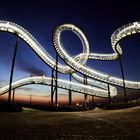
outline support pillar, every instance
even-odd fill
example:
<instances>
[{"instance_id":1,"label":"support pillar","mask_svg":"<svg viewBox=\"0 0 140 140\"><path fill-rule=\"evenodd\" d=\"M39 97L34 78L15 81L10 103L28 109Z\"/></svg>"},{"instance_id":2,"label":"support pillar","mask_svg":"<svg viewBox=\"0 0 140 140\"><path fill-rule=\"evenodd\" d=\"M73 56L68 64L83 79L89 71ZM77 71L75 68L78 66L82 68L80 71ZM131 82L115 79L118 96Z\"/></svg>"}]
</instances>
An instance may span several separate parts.
<instances>
[{"instance_id":1,"label":"support pillar","mask_svg":"<svg viewBox=\"0 0 140 140\"><path fill-rule=\"evenodd\" d=\"M13 89L13 97L12 101L14 104L15 100L15 89Z\"/></svg>"},{"instance_id":2,"label":"support pillar","mask_svg":"<svg viewBox=\"0 0 140 140\"><path fill-rule=\"evenodd\" d=\"M107 83L108 87L108 98L109 104L111 104L110 91L109 83L108 85Z\"/></svg>"},{"instance_id":3,"label":"support pillar","mask_svg":"<svg viewBox=\"0 0 140 140\"><path fill-rule=\"evenodd\" d=\"M54 86L54 69L52 69L51 78L51 106L53 106L53 101L54 89L53 84Z\"/></svg>"},{"instance_id":4,"label":"support pillar","mask_svg":"<svg viewBox=\"0 0 140 140\"><path fill-rule=\"evenodd\" d=\"M55 77L55 105L58 106L58 89L57 85L58 81L57 82L58 76L58 54L56 52L56 64Z\"/></svg>"},{"instance_id":5,"label":"support pillar","mask_svg":"<svg viewBox=\"0 0 140 140\"><path fill-rule=\"evenodd\" d=\"M30 95L30 106L32 103L32 95Z\"/></svg>"},{"instance_id":6,"label":"support pillar","mask_svg":"<svg viewBox=\"0 0 140 140\"><path fill-rule=\"evenodd\" d=\"M121 70L122 77L123 81L123 85L124 95L124 102L128 101L126 99L126 93L125 80L123 67L121 59L121 57L120 55L119 62Z\"/></svg>"},{"instance_id":7,"label":"support pillar","mask_svg":"<svg viewBox=\"0 0 140 140\"><path fill-rule=\"evenodd\" d=\"M84 94L84 105L86 109L87 107L87 94ZM87 85L87 77L88 76L84 75L84 85Z\"/></svg>"},{"instance_id":8,"label":"support pillar","mask_svg":"<svg viewBox=\"0 0 140 140\"><path fill-rule=\"evenodd\" d=\"M17 50L19 41L19 38L17 37L16 45L15 45L13 57L12 62L11 71L10 75L9 88L8 101L9 106L11 103L11 94L12 84L13 78L14 68L16 57Z\"/></svg>"},{"instance_id":9,"label":"support pillar","mask_svg":"<svg viewBox=\"0 0 140 140\"><path fill-rule=\"evenodd\" d=\"M72 103L72 92L70 88L69 90L69 107L71 107ZM71 73L70 75L70 83L71 81Z\"/></svg>"},{"instance_id":10,"label":"support pillar","mask_svg":"<svg viewBox=\"0 0 140 140\"><path fill-rule=\"evenodd\" d=\"M56 64L55 68L52 69L52 73L51 76L52 80L51 78L51 106L53 106L54 105L53 102L53 98L55 92L55 107L56 106L58 106L58 86L57 88L58 84L58 79L57 81L58 77L58 55L56 52ZM55 75L54 77L54 73L55 71ZM55 82L55 86L54 84Z\"/></svg>"},{"instance_id":11,"label":"support pillar","mask_svg":"<svg viewBox=\"0 0 140 140\"><path fill-rule=\"evenodd\" d=\"M84 94L84 105L86 109L87 107L87 94Z\"/></svg>"},{"instance_id":12,"label":"support pillar","mask_svg":"<svg viewBox=\"0 0 140 140\"><path fill-rule=\"evenodd\" d=\"M92 107L94 108L95 107L94 96L93 94L92 96Z\"/></svg>"}]
</instances>

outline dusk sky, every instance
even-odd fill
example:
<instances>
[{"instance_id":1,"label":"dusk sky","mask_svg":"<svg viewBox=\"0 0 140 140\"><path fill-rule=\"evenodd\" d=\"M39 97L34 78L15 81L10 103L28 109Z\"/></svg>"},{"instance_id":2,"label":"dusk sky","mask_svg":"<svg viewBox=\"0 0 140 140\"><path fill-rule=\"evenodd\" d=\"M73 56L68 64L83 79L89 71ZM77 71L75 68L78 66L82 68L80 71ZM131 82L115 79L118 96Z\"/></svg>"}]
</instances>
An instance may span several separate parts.
<instances>
[{"instance_id":1,"label":"dusk sky","mask_svg":"<svg viewBox=\"0 0 140 140\"><path fill-rule=\"evenodd\" d=\"M111 53L113 52L110 39L112 33L116 30L121 26L131 22L138 21L140 20L140 13L139 4L134 0L130 2L129 0L124 1L98 0L84 0L78 1L70 0L66 1L62 0L57 1L51 0L17 0L3 0L0 5L0 20L4 20L13 22L21 26L30 32L47 51L55 58L55 51L52 42L52 34L54 27L63 23L70 23L75 25L79 27L86 35L90 44L90 51L98 53ZM37 55L21 40L20 40L14 74L14 81L22 78L30 76L32 74L37 75L41 75L43 74L47 76L51 76L51 69L39 59ZM123 55L122 59L124 67L125 78L129 80L133 80L140 81L140 61L140 35L134 35L120 42L123 51ZM11 64L11 59L13 54L14 46L16 42L15 36L10 34L0 32L0 88L9 83L10 70ZM107 61L101 61L89 60L87 65L103 72L116 76L121 77L119 63L118 61L111 62ZM82 46L80 41L78 37L74 34L70 32L67 32L62 34L62 39L65 49L72 55L76 55L82 52ZM28 94L47 95L50 94L50 88L43 86L27 86L23 89L17 90L21 93ZM68 79L69 76L65 75L59 74L59 78L63 78ZM59 92L63 93L66 91L61 91ZM61 62L63 60L58 60Z\"/></svg>"}]
</instances>

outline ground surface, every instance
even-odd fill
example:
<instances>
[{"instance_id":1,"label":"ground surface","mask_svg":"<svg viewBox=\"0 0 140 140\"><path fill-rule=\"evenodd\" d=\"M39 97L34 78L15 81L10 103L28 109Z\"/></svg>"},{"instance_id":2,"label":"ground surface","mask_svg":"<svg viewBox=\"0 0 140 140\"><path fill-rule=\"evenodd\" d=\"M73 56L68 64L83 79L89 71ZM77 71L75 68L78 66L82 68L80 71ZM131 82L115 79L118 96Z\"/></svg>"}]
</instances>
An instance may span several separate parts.
<instances>
[{"instance_id":1,"label":"ground surface","mask_svg":"<svg viewBox=\"0 0 140 140\"><path fill-rule=\"evenodd\" d=\"M140 107L134 107L134 108L118 110L106 111L108 110L99 110L97 109L89 111L83 112L49 112L34 110L26 109L22 112L14 113L8 113L0 112L0 140L140 140Z\"/></svg>"}]
</instances>

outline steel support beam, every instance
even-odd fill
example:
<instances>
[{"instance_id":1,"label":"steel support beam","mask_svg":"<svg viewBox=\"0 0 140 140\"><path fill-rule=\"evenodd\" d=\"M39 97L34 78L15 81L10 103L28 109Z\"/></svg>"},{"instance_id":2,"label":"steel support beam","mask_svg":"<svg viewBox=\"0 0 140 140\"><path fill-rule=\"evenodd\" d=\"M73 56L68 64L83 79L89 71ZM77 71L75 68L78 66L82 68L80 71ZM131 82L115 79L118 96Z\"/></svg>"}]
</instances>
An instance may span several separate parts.
<instances>
[{"instance_id":1,"label":"steel support beam","mask_svg":"<svg viewBox=\"0 0 140 140\"><path fill-rule=\"evenodd\" d=\"M30 95L30 106L32 103L32 95Z\"/></svg>"},{"instance_id":2,"label":"steel support beam","mask_svg":"<svg viewBox=\"0 0 140 140\"><path fill-rule=\"evenodd\" d=\"M16 58L17 50L19 42L19 38L17 36L17 38L14 50L12 61L12 63L10 75L9 88L8 99L8 103L10 106L11 102L11 93L12 85L13 77L14 69Z\"/></svg>"},{"instance_id":3,"label":"steel support beam","mask_svg":"<svg viewBox=\"0 0 140 140\"><path fill-rule=\"evenodd\" d=\"M84 105L86 109L87 107L87 94L84 94Z\"/></svg>"},{"instance_id":4,"label":"steel support beam","mask_svg":"<svg viewBox=\"0 0 140 140\"><path fill-rule=\"evenodd\" d=\"M57 78L58 80L58 54L56 52L56 63L55 76L55 105L58 106L58 89L57 85L58 81Z\"/></svg>"},{"instance_id":5,"label":"steel support beam","mask_svg":"<svg viewBox=\"0 0 140 140\"><path fill-rule=\"evenodd\" d=\"M123 81L123 85L124 95L124 102L128 101L126 99L126 91L125 82L124 71L122 63L121 56L120 57L119 62L121 70L122 77Z\"/></svg>"},{"instance_id":6,"label":"steel support beam","mask_svg":"<svg viewBox=\"0 0 140 140\"><path fill-rule=\"evenodd\" d=\"M12 101L14 104L15 100L15 89L13 89L13 97Z\"/></svg>"},{"instance_id":7,"label":"steel support beam","mask_svg":"<svg viewBox=\"0 0 140 140\"><path fill-rule=\"evenodd\" d=\"M94 95L92 95L92 107L95 107Z\"/></svg>"},{"instance_id":8,"label":"steel support beam","mask_svg":"<svg viewBox=\"0 0 140 140\"><path fill-rule=\"evenodd\" d=\"M110 88L109 84L107 84L108 88L108 98L109 104L111 104L111 100L110 93Z\"/></svg>"},{"instance_id":9,"label":"steel support beam","mask_svg":"<svg viewBox=\"0 0 140 140\"><path fill-rule=\"evenodd\" d=\"M54 82L54 69L52 69L51 78L51 106L53 106L53 102L54 90L54 86L53 88Z\"/></svg>"},{"instance_id":10,"label":"steel support beam","mask_svg":"<svg viewBox=\"0 0 140 140\"><path fill-rule=\"evenodd\" d=\"M84 105L86 109L87 107L87 94L84 94ZM87 77L88 76L84 75L84 84L87 85L88 84L87 81Z\"/></svg>"},{"instance_id":11,"label":"steel support beam","mask_svg":"<svg viewBox=\"0 0 140 140\"><path fill-rule=\"evenodd\" d=\"M72 92L70 88L69 90L69 107L71 107L72 103ZM69 79L71 83L71 72L70 74L70 78L69 76L70 79Z\"/></svg>"}]
</instances>

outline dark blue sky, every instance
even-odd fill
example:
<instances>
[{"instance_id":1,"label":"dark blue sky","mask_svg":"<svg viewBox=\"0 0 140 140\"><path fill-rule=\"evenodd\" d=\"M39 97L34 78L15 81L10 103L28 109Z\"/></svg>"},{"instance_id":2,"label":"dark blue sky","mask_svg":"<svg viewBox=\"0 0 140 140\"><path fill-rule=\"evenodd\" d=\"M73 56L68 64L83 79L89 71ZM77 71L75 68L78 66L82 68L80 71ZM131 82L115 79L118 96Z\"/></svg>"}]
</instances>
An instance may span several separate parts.
<instances>
[{"instance_id":1,"label":"dark blue sky","mask_svg":"<svg viewBox=\"0 0 140 140\"><path fill-rule=\"evenodd\" d=\"M105 0L107 1L99 0L85 0L77 1L71 0L67 1L61 0L57 1L49 0L23 0L25 1L20 0L16 1L17 0L6 0L0 3L0 20L5 20L9 21L14 22L20 25L30 32L47 51L53 56L55 56L55 51L52 44L52 32L55 26L64 23L71 23L76 25L85 32L90 44L91 52L104 53L111 53L113 52L110 41L111 34L119 27L130 22L139 21L140 19L140 11L139 4L135 0L131 1L118 1ZM49 67L44 64L32 51L26 44L20 41L19 46L17 57L14 80L29 76L34 69L34 74L38 73L43 75L43 72L46 76L50 76L50 71ZM124 40L121 43L123 51L123 61L126 79L140 81L140 73L139 75L140 67L139 57L140 49L140 36L137 35ZM14 45L16 41L14 36L10 34L6 33L0 33L0 72L2 75L0 78L2 85L8 83L11 63L11 58L13 51ZM70 32L65 32L62 37L65 49L72 55L75 55L81 52L82 48L81 43L77 36ZM120 70L118 61L112 62L102 62L91 60L87 62L89 66L101 71L109 73L112 75L121 77ZM68 77L60 74L59 77L67 78Z\"/></svg>"}]
</instances>

